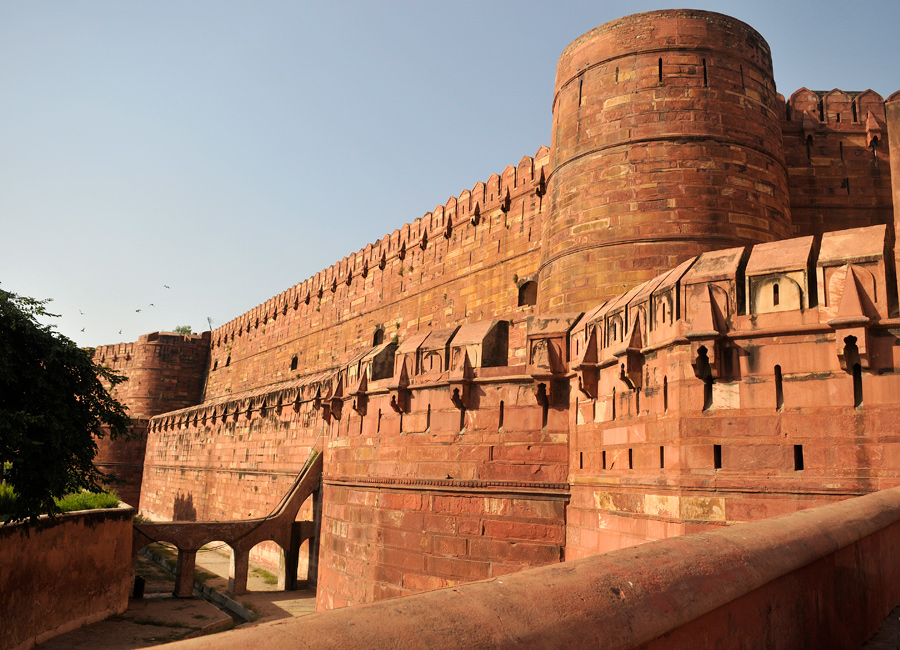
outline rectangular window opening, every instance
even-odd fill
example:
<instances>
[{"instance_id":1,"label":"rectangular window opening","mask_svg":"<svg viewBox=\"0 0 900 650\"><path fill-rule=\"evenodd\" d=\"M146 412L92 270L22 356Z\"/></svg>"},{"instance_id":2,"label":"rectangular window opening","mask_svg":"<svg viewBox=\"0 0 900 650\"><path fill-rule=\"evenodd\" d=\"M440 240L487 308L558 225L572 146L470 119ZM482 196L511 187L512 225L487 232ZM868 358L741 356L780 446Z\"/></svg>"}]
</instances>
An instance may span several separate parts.
<instances>
[{"instance_id":1,"label":"rectangular window opening","mask_svg":"<svg viewBox=\"0 0 900 650\"><path fill-rule=\"evenodd\" d=\"M659 451L660 469L664 469L665 467L665 450L664 446L660 446Z\"/></svg>"},{"instance_id":2,"label":"rectangular window opening","mask_svg":"<svg viewBox=\"0 0 900 650\"><path fill-rule=\"evenodd\" d=\"M584 468L584 454L583 452L579 452L579 469L583 470Z\"/></svg>"},{"instance_id":3,"label":"rectangular window opening","mask_svg":"<svg viewBox=\"0 0 900 650\"><path fill-rule=\"evenodd\" d=\"M794 445L794 471L800 471L804 469L803 449L803 445Z\"/></svg>"},{"instance_id":4,"label":"rectangular window opening","mask_svg":"<svg viewBox=\"0 0 900 650\"><path fill-rule=\"evenodd\" d=\"M628 451L628 466L629 470L633 469L633 449L629 448Z\"/></svg>"},{"instance_id":5,"label":"rectangular window opening","mask_svg":"<svg viewBox=\"0 0 900 650\"><path fill-rule=\"evenodd\" d=\"M602 469L605 470L607 469L607 455L605 450L603 451L602 452Z\"/></svg>"},{"instance_id":6,"label":"rectangular window opening","mask_svg":"<svg viewBox=\"0 0 900 650\"><path fill-rule=\"evenodd\" d=\"M775 384L776 410L780 411L783 410L784 405L783 388L783 379L780 365L775 365Z\"/></svg>"},{"instance_id":7,"label":"rectangular window opening","mask_svg":"<svg viewBox=\"0 0 900 650\"><path fill-rule=\"evenodd\" d=\"M722 449L721 445L716 444L714 447L714 469L722 469Z\"/></svg>"}]
</instances>

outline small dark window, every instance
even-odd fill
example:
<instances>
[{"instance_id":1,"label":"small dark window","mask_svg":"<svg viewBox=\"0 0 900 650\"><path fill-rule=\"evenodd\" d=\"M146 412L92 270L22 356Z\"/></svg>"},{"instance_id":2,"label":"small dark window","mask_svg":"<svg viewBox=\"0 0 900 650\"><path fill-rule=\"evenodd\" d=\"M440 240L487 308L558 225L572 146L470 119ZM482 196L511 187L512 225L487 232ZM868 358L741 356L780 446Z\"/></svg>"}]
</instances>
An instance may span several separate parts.
<instances>
[{"instance_id":1,"label":"small dark window","mask_svg":"<svg viewBox=\"0 0 900 650\"><path fill-rule=\"evenodd\" d=\"M740 70L741 83L742 87L743 90L746 91L745 81L744 76L743 65L739 66Z\"/></svg>"},{"instance_id":2,"label":"small dark window","mask_svg":"<svg viewBox=\"0 0 900 650\"><path fill-rule=\"evenodd\" d=\"M818 108L819 118L820 122L825 122L824 103L822 99L820 98L818 102Z\"/></svg>"},{"instance_id":3,"label":"small dark window","mask_svg":"<svg viewBox=\"0 0 900 650\"><path fill-rule=\"evenodd\" d=\"M217 369L218 365L218 361L217 359L214 363L213 370L214 372Z\"/></svg>"},{"instance_id":4,"label":"small dark window","mask_svg":"<svg viewBox=\"0 0 900 650\"><path fill-rule=\"evenodd\" d=\"M855 363L852 368L854 395L854 408L860 408L863 404L863 392L862 379L861 366L859 363Z\"/></svg>"},{"instance_id":5,"label":"small dark window","mask_svg":"<svg viewBox=\"0 0 900 650\"><path fill-rule=\"evenodd\" d=\"M628 451L628 466L629 470L633 469L633 449L629 448Z\"/></svg>"},{"instance_id":6,"label":"small dark window","mask_svg":"<svg viewBox=\"0 0 900 650\"><path fill-rule=\"evenodd\" d=\"M536 305L537 299L537 282L533 281L522 283L518 290L518 306Z\"/></svg>"},{"instance_id":7,"label":"small dark window","mask_svg":"<svg viewBox=\"0 0 900 650\"><path fill-rule=\"evenodd\" d=\"M779 286L776 282L773 286L773 306L779 306L780 302L780 293Z\"/></svg>"},{"instance_id":8,"label":"small dark window","mask_svg":"<svg viewBox=\"0 0 900 650\"><path fill-rule=\"evenodd\" d=\"M601 455L602 463L602 469L605 470L607 469L607 458L606 451L604 450Z\"/></svg>"},{"instance_id":9,"label":"small dark window","mask_svg":"<svg viewBox=\"0 0 900 650\"><path fill-rule=\"evenodd\" d=\"M297 369L298 365L298 357L299 356L295 355L292 358L290 368L293 371Z\"/></svg>"},{"instance_id":10,"label":"small dark window","mask_svg":"<svg viewBox=\"0 0 900 650\"><path fill-rule=\"evenodd\" d=\"M611 419L614 420L616 419L616 390L617 389L613 388L612 395L612 408Z\"/></svg>"},{"instance_id":11,"label":"small dark window","mask_svg":"<svg viewBox=\"0 0 900 650\"><path fill-rule=\"evenodd\" d=\"M426 419L426 429L430 429L431 425L431 405L429 404L427 408ZM502 412L502 401L501 403L501 414ZM502 416L501 419L502 421ZM502 422L501 425L502 427Z\"/></svg>"},{"instance_id":12,"label":"small dark window","mask_svg":"<svg viewBox=\"0 0 900 650\"><path fill-rule=\"evenodd\" d=\"M782 410L784 406L783 391L783 384L782 371L780 365L776 365L774 370L775 378L776 408L778 411Z\"/></svg>"},{"instance_id":13,"label":"small dark window","mask_svg":"<svg viewBox=\"0 0 900 650\"><path fill-rule=\"evenodd\" d=\"M839 147L840 157L841 161L844 161L844 152L843 143L839 141Z\"/></svg>"},{"instance_id":14,"label":"small dark window","mask_svg":"<svg viewBox=\"0 0 900 650\"><path fill-rule=\"evenodd\" d=\"M664 412L667 412L668 408L668 386L667 377L664 377L663 386L663 400Z\"/></svg>"},{"instance_id":15,"label":"small dark window","mask_svg":"<svg viewBox=\"0 0 900 650\"><path fill-rule=\"evenodd\" d=\"M703 85L704 87L708 87L708 81L707 66L706 59L702 59L702 67L703 81Z\"/></svg>"},{"instance_id":16,"label":"small dark window","mask_svg":"<svg viewBox=\"0 0 900 650\"><path fill-rule=\"evenodd\" d=\"M504 401L501 400L499 407L499 414L498 429L502 429L504 424ZM429 414L430 412L430 405L429 407Z\"/></svg>"},{"instance_id":17,"label":"small dark window","mask_svg":"<svg viewBox=\"0 0 900 650\"><path fill-rule=\"evenodd\" d=\"M619 82L619 69L617 66L615 69L615 84L618 84Z\"/></svg>"},{"instance_id":18,"label":"small dark window","mask_svg":"<svg viewBox=\"0 0 900 650\"><path fill-rule=\"evenodd\" d=\"M380 327L375 330L373 337L373 346L377 346L383 344L384 340L384 329Z\"/></svg>"},{"instance_id":19,"label":"small dark window","mask_svg":"<svg viewBox=\"0 0 900 650\"><path fill-rule=\"evenodd\" d=\"M579 452L579 469L584 469L584 457L583 452Z\"/></svg>"},{"instance_id":20,"label":"small dark window","mask_svg":"<svg viewBox=\"0 0 900 650\"><path fill-rule=\"evenodd\" d=\"M794 445L794 471L800 471L804 469L803 449L802 445Z\"/></svg>"},{"instance_id":21,"label":"small dark window","mask_svg":"<svg viewBox=\"0 0 900 650\"><path fill-rule=\"evenodd\" d=\"M855 100L851 103L851 108L852 122L858 122L858 113L857 104Z\"/></svg>"},{"instance_id":22,"label":"small dark window","mask_svg":"<svg viewBox=\"0 0 900 650\"><path fill-rule=\"evenodd\" d=\"M664 469L665 465L665 448L664 446L660 446L659 451L659 455L660 469Z\"/></svg>"},{"instance_id":23,"label":"small dark window","mask_svg":"<svg viewBox=\"0 0 900 650\"><path fill-rule=\"evenodd\" d=\"M231 359L230 355L229 355L226 360L225 366L227 367L231 365L230 364Z\"/></svg>"},{"instance_id":24,"label":"small dark window","mask_svg":"<svg viewBox=\"0 0 900 650\"><path fill-rule=\"evenodd\" d=\"M714 469L722 469L722 449L721 445L716 444L718 445L714 445Z\"/></svg>"},{"instance_id":25,"label":"small dark window","mask_svg":"<svg viewBox=\"0 0 900 650\"><path fill-rule=\"evenodd\" d=\"M661 85L663 82L663 62L661 56L658 60L658 81Z\"/></svg>"},{"instance_id":26,"label":"small dark window","mask_svg":"<svg viewBox=\"0 0 900 650\"><path fill-rule=\"evenodd\" d=\"M703 410L705 411L711 409L713 405L713 379L711 376L704 379L704 401Z\"/></svg>"}]
</instances>

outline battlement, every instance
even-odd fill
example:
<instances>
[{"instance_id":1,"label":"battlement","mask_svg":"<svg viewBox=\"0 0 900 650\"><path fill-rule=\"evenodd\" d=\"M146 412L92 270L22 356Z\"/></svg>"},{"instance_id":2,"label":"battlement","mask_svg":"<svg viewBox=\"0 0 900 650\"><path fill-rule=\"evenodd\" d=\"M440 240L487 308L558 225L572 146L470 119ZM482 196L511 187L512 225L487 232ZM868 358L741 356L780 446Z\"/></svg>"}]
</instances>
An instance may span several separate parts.
<instances>
[{"instance_id":1,"label":"battlement","mask_svg":"<svg viewBox=\"0 0 900 650\"><path fill-rule=\"evenodd\" d=\"M546 177L549 173L549 149L542 146L533 157L524 156L516 166L508 165L500 175L492 174L486 183L479 182L470 190L466 190L412 222L406 224L374 243L330 266L214 330L212 334L212 345L218 347L280 315L285 316L288 312L321 300L328 292L335 293L340 285L352 286L354 279L363 279L376 270L384 271L390 263L404 261L408 251L417 248L424 251L430 243L444 238L460 246L465 241L461 238L452 239L454 230L466 225L478 227L483 219L503 217L511 210L514 200L532 192L542 197ZM452 253L449 247L445 254L450 257Z\"/></svg>"}]
</instances>

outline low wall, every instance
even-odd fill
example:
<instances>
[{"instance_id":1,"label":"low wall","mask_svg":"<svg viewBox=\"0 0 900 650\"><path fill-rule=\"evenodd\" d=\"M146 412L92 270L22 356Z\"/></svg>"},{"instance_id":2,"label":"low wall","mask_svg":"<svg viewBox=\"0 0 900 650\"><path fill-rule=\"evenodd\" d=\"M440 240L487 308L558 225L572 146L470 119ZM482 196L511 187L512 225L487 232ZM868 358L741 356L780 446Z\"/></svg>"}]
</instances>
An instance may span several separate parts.
<instances>
[{"instance_id":1,"label":"low wall","mask_svg":"<svg viewBox=\"0 0 900 650\"><path fill-rule=\"evenodd\" d=\"M131 553L133 508L122 503L119 508L76 512L63 515L54 520L45 517L27 529L22 524L0 526L0 643L0 650L12 649L24 650L66 632L126 610L131 586Z\"/></svg>"},{"instance_id":2,"label":"low wall","mask_svg":"<svg viewBox=\"0 0 900 650\"><path fill-rule=\"evenodd\" d=\"M191 648L401 648L468 647L491 648L691 648L858 648L879 626L900 596L900 488L766 520L665 540L461 586L289 620L165 646L185 650Z\"/></svg>"}]
</instances>

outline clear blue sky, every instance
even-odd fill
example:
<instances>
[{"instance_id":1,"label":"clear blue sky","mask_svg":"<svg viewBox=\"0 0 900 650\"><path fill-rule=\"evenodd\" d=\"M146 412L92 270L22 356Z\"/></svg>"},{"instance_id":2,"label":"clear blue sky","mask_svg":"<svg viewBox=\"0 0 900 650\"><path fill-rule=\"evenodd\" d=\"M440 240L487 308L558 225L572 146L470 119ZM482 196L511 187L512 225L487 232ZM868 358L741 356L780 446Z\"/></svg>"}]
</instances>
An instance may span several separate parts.
<instances>
[{"instance_id":1,"label":"clear blue sky","mask_svg":"<svg viewBox=\"0 0 900 650\"><path fill-rule=\"evenodd\" d=\"M565 46L585 31L627 13L684 5L662 1L608 2L32 2L0 2L0 287L53 302L58 329L83 346L129 341L146 332L190 325L198 332L225 322L419 216L550 142L551 102L556 60ZM688 4L736 16L757 29L772 47L778 90L787 96L803 85L813 89L875 90L886 97L900 88L900 2L697 1Z\"/></svg>"}]
</instances>

